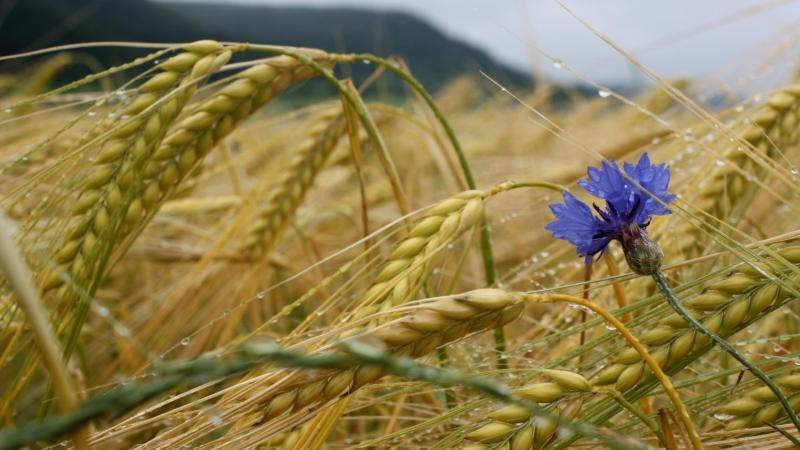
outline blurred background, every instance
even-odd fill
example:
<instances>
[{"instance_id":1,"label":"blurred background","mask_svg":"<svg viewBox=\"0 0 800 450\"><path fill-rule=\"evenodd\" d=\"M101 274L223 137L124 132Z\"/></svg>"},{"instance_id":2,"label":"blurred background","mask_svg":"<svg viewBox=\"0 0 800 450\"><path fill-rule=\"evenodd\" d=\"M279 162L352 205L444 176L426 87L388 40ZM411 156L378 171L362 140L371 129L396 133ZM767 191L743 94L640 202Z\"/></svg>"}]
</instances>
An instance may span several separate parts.
<instances>
[{"instance_id":1,"label":"blurred background","mask_svg":"<svg viewBox=\"0 0 800 450\"><path fill-rule=\"evenodd\" d=\"M769 87L791 76L798 50L800 2L793 0L715 0L695 1L565 0L563 5L554 0L202 0L0 0L0 53L6 55L69 43L97 41L182 42L201 38L314 47L341 52L370 52L403 57L426 86L434 91L460 75L480 76L480 70L512 86L530 87L540 81L579 86L589 80L623 91L647 89L649 81L622 55L597 35L602 32L627 52L665 78L689 77L708 84L718 91L751 92ZM126 52L103 47L85 50L104 66L120 64L139 51L132 49ZM356 78L369 74L368 68L351 68ZM14 70L14 61L4 63L3 70ZM575 16L589 23L597 32L590 31Z\"/></svg>"}]
</instances>

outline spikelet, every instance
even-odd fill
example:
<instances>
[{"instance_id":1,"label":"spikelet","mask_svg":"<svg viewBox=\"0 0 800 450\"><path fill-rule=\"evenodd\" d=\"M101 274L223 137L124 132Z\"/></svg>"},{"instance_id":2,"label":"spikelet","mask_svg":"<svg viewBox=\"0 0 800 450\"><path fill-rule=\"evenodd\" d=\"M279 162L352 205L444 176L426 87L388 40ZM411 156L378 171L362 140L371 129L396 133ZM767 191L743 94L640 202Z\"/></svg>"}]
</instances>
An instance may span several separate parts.
<instances>
[{"instance_id":1,"label":"spikelet","mask_svg":"<svg viewBox=\"0 0 800 450\"><path fill-rule=\"evenodd\" d=\"M185 46L184 51L160 64L161 71L139 87L139 95L120 114L131 117L112 131L111 136L100 144L100 150L94 158L92 171L82 183L79 196L72 208L72 224L67 232L68 240L54 253L53 260L60 266L48 276L43 284L43 291L49 291L62 286L68 274L77 285L84 289L95 275L99 258L115 239L115 222L122 216L135 216L137 206L127 201L145 163L166 134L168 128L192 96L198 81L218 70L230 59L231 52L218 43L211 41L200 41ZM56 295L62 302L75 296L71 288L63 286Z\"/></svg>"},{"instance_id":2,"label":"spikelet","mask_svg":"<svg viewBox=\"0 0 800 450\"><path fill-rule=\"evenodd\" d=\"M488 420L464 436L465 439L481 444L494 444L504 442L513 450L521 449L542 448L552 439L556 428L556 422L535 416L527 409L516 405L510 405L487 414ZM588 380L575 372L560 370L545 370L544 373L554 382L544 382L532 384L516 389L515 394L523 399L542 404L550 404L548 410L552 413L565 416L574 417L579 410L580 400L556 405L556 403L572 394L590 392L592 388Z\"/></svg>"},{"instance_id":3,"label":"spikelet","mask_svg":"<svg viewBox=\"0 0 800 450\"><path fill-rule=\"evenodd\" d=\"M721 414L732 416L727 425L727 429L734 429L763 426L768 423L774 423L777 418L784 416L785 412L772 391L765 387L757 387L738 395L736 399L725 404L718 409ZM800 410L800 373L794 373L777 377L773 380L782 390L789 400L790 404L795 411Z\"/></svg>"},{"instance_id":4,"label":"spikelet","mask_svg":"<svg viewBox=\"0 0 800 450\"><path fill-rule=\"evenodd\" d=\"M259 206L243 240L241 251L249 258L255 260L265 255L276 241L296 210L302 202L306 193L328 157L345 131L345 123L340 116L340 109L332 109L319 115L309 129L309 135L297 145L289 162L280 172L280 177L268 184L254 195L265 200Z\"/></svg>"},{"instance_id":5,"label":"spikelet","mask_svg":"<svg viewBox=\"0 0 800 450\"><path fill-rule=\"evenodd\" d=\"M402 240L397 244L364 296L369 303L384 309L404 303L413 297L431 271L439 262L445 248L459 236L481 221L483 217L485 196L491 195L491 191L470 190L460 193L435 205L427 211L424 217L412 225L410 230ZM364 308L360 314L365 315L371 312L370 308Z\"/></svg>"},{"instance_id":6,"label":"spikelet","mask_svg":"<svg viewBox=\"0 0 800 450\"><path fill-rule=\"evenodd\" d=\"M721 280L710 283L701 294L686 300L685 305L695 317L699 319L707 329L722 336L727 336L741 329L744 324L766 309L789 301L791 295L775 283L756 270L746 267L735 271ZM649 351L660 366L666 368L671 366L692 353L701 349L709 343L708 339L698 333L674 313L663 318L640 337L641 342L649 346ZM627 391L643 380L648 373L644 363L634 351L626 350L616 355L615 362L598 373L593 380L594 385L614 385L618 391ZM788 247L777 251L779 255L793 264L800 264L800 247ZM792 283L791 277L787 282Z\"/></svg>"}]
</instances>

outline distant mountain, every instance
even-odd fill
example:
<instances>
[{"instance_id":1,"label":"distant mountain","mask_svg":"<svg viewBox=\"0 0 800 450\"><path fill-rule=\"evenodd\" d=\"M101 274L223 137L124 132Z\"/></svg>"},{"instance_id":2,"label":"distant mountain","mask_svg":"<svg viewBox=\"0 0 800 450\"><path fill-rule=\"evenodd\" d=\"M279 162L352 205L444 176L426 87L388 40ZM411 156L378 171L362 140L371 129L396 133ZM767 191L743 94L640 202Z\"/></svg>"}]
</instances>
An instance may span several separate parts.
<instances>
[{"instance_id":1,"label":"distant mountain","mask_svg":"<svg viewBox=\"0 0 800 450\"><path fill-rule=\"evenodd\" d=\"M158 3L141 0L23 0L14 2L0 25L0 51L3 55L61 44L94 41L184 42L205 38L232 41L313 47L342 52L369 52L384 56L399 55L406 60L414 74L430 89L434 90L453 78L466 73L475 74L480 69L512 85L531 86L530 78L495 61L483 51L456 39L450 38L424 21L406 13L380 12L341 8L318 8L276 7L203 3ZM144 53L137 49L100 48L87 50L106 64L117 64ZM350 69L356 78L362 78L371 71L369 67L355 66Z\"/></svg>"}]
</instances>

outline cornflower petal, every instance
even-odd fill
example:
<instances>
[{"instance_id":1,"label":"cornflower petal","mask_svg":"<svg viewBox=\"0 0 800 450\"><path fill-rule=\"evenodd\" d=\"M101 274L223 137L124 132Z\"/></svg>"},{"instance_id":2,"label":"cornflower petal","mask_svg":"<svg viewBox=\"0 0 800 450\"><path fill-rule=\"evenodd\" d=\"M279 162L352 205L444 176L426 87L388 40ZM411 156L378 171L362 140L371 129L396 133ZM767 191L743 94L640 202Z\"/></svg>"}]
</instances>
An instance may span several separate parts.
<instances>
[{"instance_id":1,"label":"cornflower petal","mask_svg":"<svg viewBox=\"0 0 800 450\"><path fill-rule=\"evenodd\" d=\"M550 205L551 210L557 219L544 227L553 234L556 238L565 240L573 244L577 249L579 254L585 256L596 254L607 246L612 238L597 233L600 231L598 219L593 215L589 206L566 191L563 195L564 203Z\"/></svg>"}]
</instances>

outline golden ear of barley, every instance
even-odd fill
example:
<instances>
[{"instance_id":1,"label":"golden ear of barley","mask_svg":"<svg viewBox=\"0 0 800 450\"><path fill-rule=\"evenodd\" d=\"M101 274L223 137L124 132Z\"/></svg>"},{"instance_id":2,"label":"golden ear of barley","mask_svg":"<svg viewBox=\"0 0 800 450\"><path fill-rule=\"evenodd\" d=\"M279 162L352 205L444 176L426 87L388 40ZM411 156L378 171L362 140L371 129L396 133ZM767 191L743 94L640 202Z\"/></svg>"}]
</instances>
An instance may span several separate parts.
<instances>
[{"instance_id":1,"label":"golden ear of barley","mask_svg":"<svg viewBox=\"0 0 800 450\"><path fill-rule=\"evenodd\" d=\"M685 304L692 314L700 320L706 328L722 336L728 336L741 329L744 324L768 308L783 304L790 300L791 294L759 272L748 267L737 270L720 280L709 283L702 293L687 300ZM699 334L691 328L678 316L671 315L662 319L653 327L640 337L641 342L648 345L651 354L661 367L669 367L692 353L701 349L709 343L707 338ZM613 364L600 371L592 380L595 385L614 385L618 391L626 391L636 385L649 374L639 357L629 350L625 350L617 355ZM800 247L788 247L777 251L779 255L793 264L800 264ZM773 261L774 266L772 270L779 278L785 275L774 267L780 267ZM797 280L789 279L790 284Z\"/></svg>"},{"instance_id":2,"label":"golden ear of barley","mask_svg":"<svg viewBox=\"0 0 800 450\"><path fill-rule=\"evenodd\" d=\"M796 145L800 131L797 125L800 114L800 83L787 86L771 95L765 104L754 113L739 135L744 141L748 142L763 159L768 160L778 157L783 151ZM714 173L693 203L694 206L718 219L725 220L734 209L743 207L742 200L748 198L758 185L752 181L765 175L765 169L761 167L739 148L729 150L725 157L726 165ZM683 221L679 226L676 236L681 236L678 247L688 256L699 256L708 242L704 231L714 233L717 224L710 224L701 229L691 223ZM736 171L734 167L740 168L742 172ZM743 173L755 175L745 176Z\"/></svg>"},{"instance_id":3,"label":"golden ear of barley","mask_svg":"<svg viewBox=\"0 0 800 450\"><path fill-rule=\"evenodd\" d=\"M83 181L78 199L72 208L72 226L67 233L68 239L55 254L53 260L60 266L44 281L43 290L48 291L63 285L65 274L69 274L77 285L85 288L96 270L95 266L105 245L111 245L104 238L113 240L112 232L115 218L124 214L125 200L148 158L164 136L169 126L188 101L196 88L196 82L219 69L229 60L231 53L220 44L212 41L201 41L185 46L185 51L160 64L161 71L139 87L139 95L120 113L130 119L111 131L110 137L100 144L101 149L94 159L92 173ZM63 300L70 297L73 290L63 286L59 291L58 297ZM134 206L127 209L128 216Z\"/></svg>"},{"instance_id":4,"label":"golden ear of barley","mask_svg":"<svg viewBox=\"0 0 800 450\"><path fill-rule=\"evenodd\" d=\"M512 449L520 449L541 448L553 438L557 423L540 417L536 417L527 409L513 404L494 411L488 414L488 420L472 431L464 436L465 439L484 444L494 444L504 442ZM592 388L588 380L578 373L561 370L545 370L544 373L554 381L531 384L517 389L514 392L517 396L536 403L553 404L572 394L589 392ZM578 413L574 402L563 405L553 405L549 410L560 415L573 417Z\"/></svg>"},{"instance_id":5,"label":"golden ear of barley","mask_svg":"<svg viewBox=\"0 0 800 450\"><path fill-rule=\"evenodd\" d=\"M409 232L395 247L368 289L364 297L367 303L378 306L371 308L363 308L359 314L366 315L377 309L400 305L413 297L432 270L440 261L448 244L454 241L464 232L470 229L483 218L485 196L492 195L490 191L469 190L458 194L435 205L427 211L424 217L412 225Z\"/></svg>"},{"instance_id":6,"label":"golden ear of barley","mask_svg":"<svg viewBox=\"0 0 800 450\"><path fill-rule=\"evenodd\" d=\"M727 429L736 429L763 426L774 421L785 413L776 398L773 392L766 387L758 387L739 394L736 399L725 404L718 409L720 413L731 416L727 425ZM789 400L790 405L796 410L800 410L800 373L796 372L774 378L775 382L783 391Z\"/></svg>"},{"instance_id":7,"label":"golden ear of barley","mask_svg":"<svg viewBox=\"0 0 800 450\"><path fill-rule=\"evenodd\" d=\"M390 353L416 358L426 355L438 347L463 337L468 334L495 328L513 321L521 314L523 304L515 294L496 289L480 289L453 297L438 300L422 305L413 312L370 333L371 337L381 342ZM262 422L269 420L287 411L309 410L332 399L349 394L355 390L382 377L384 373L378 368L365 366L342 370L334 370L314 379L283 387L270 393L270 398L265 404Z\"/></svg>"},{"instance_id":8,"label":"golden ear of barley","mask_svg":"<svg viewBox=\"0 0 800 450\"><path fill-rule=\"evenodd\" d=\"M290 219L303 200L307 191L325 162L346 130L340 109L332 109L319 115L309 129L309 135L293 150L293 156L281 172L280 178L269 184L256 195L266 198L258 207L253 221L247 230L240 250L249 258L254 260L260 258L269 252Z\"/></svg>"},{"instance_id":9,"label":"golden ear of barley","mask_svg":"<svg viewBox=\"0 0 800 450\"><path fill-rule=\"evenodd\" d=\"M154 153L142 171L142 182L130 207L136 207L134 213L129 213L127 219L131 226L142 223L142 216L151 217L181 182L218 143L234 130L238 123L251 115L290 85L317 75L314 71L290 57L281 56L270 58L239 73L233 81L192 110L190 114L178 123ZM309 56L323 60L327 54L321 51L305 50Z\"/></svg>"}]
</instances>

